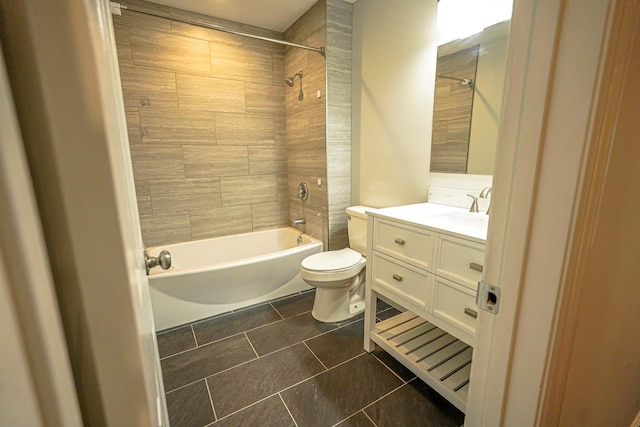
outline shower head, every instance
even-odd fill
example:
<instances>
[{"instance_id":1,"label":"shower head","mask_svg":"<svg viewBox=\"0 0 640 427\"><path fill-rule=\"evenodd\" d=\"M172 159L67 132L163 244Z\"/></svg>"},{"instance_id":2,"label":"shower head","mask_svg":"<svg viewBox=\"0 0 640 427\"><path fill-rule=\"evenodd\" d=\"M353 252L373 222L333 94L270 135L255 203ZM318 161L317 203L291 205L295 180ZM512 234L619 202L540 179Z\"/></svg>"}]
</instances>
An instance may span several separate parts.
<instances>
[{"instance_id":1,"label":"shower head","mask_svg":"<svg viewBox=\"0 0 640 427\"><path fill-rule=\"evenodd\" d=\"M301 71L290 77L286 77L284 80L286 84L290 87L293 87L294 83L294 79L297 77L301 77L299 78L301 79L303 75L302 71Z\"/></svg>"}]
</instances>

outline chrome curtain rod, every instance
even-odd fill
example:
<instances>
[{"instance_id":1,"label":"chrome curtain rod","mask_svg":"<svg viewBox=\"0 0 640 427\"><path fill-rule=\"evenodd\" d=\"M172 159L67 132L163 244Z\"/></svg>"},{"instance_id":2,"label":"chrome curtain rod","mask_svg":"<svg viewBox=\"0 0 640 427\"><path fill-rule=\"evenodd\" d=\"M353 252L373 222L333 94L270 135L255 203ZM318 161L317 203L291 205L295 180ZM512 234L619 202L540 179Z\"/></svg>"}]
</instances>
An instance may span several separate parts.
<instances>
[{"instance_id":1,"label":"chrome curtain rod","mask_svg":"<svg viewBox=\"0 0 640 427\"><path fill-rule=\"evenodd\" d=\"M317 52L324 56L325 54L325 47L314 47L285 41L256 35L242 32L221 26L218 25L195 21L188 19L183 19L176 17L169 17L150 12L139 10L123 4L120 4L120 8L123 9L138 13L170 20L205 28L224 32L236 35L260 40L309 50Z\"/></svg>"}]
</instances>

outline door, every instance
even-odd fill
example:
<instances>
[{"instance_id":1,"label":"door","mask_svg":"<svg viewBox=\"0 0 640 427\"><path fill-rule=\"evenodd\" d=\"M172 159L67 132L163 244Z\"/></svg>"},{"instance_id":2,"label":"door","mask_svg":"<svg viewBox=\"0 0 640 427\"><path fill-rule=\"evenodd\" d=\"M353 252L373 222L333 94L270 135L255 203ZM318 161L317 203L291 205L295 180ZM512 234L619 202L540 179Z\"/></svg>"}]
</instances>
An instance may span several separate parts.
<instances>
[{"instance_id":1,"label":"door","mask_svg":"<svg viewBox=\"0 0 640 427\"><path fill-rule=\"evenodd\" d=\"M27 2L7 0L0 2L0 35L34 189L64 328L66 343L84 425L151 426L168 425L148 287L142 256L143 247L138 218L112 27L107 1L94 0L85 2L36 0Z\"/></svg>"}]
</instances>

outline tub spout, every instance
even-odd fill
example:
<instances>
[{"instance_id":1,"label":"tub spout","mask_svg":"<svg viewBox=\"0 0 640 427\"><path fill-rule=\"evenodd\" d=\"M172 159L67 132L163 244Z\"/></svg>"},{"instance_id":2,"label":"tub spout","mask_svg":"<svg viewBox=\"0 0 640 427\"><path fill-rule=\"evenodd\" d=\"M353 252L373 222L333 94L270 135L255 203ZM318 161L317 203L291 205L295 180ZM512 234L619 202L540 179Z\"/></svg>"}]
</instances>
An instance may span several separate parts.
<instances>
[{"instance_id":1,"label":"tub spout","mask_svg":"<svg viewBox=\"0 0 640 427\"><path fill-rule=\"evenodd\" d=\"M305 218L298 218L300 219L295 219L292 221L292 225L294 226L297 225L306 224L306 222Z\"/></svg>"}]
</instances>

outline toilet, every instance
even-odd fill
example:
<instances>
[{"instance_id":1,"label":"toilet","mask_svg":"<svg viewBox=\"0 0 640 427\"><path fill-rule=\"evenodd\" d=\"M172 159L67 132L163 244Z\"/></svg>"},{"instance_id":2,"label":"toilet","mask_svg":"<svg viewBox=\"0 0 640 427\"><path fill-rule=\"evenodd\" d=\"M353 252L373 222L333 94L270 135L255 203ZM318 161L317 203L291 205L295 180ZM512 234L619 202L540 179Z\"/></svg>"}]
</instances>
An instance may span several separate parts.
<instances>
[{"instance_id":1,"label":"toilet","mask_svg":"<svg viewBox=\"0 0 640 427\"><path fill-rule=\"evenodd\" d=\"M365 206L354 206L346 209L348 224L349 248L319 253L310 256L302 260L300 274L302 279L310 285L316 287L316 292L312 314L315 319L322 322L337 322L351 318L364 311L365 270L367 243L367 218L366 211L373 209Z\"/></svg>"}]
</instances>

